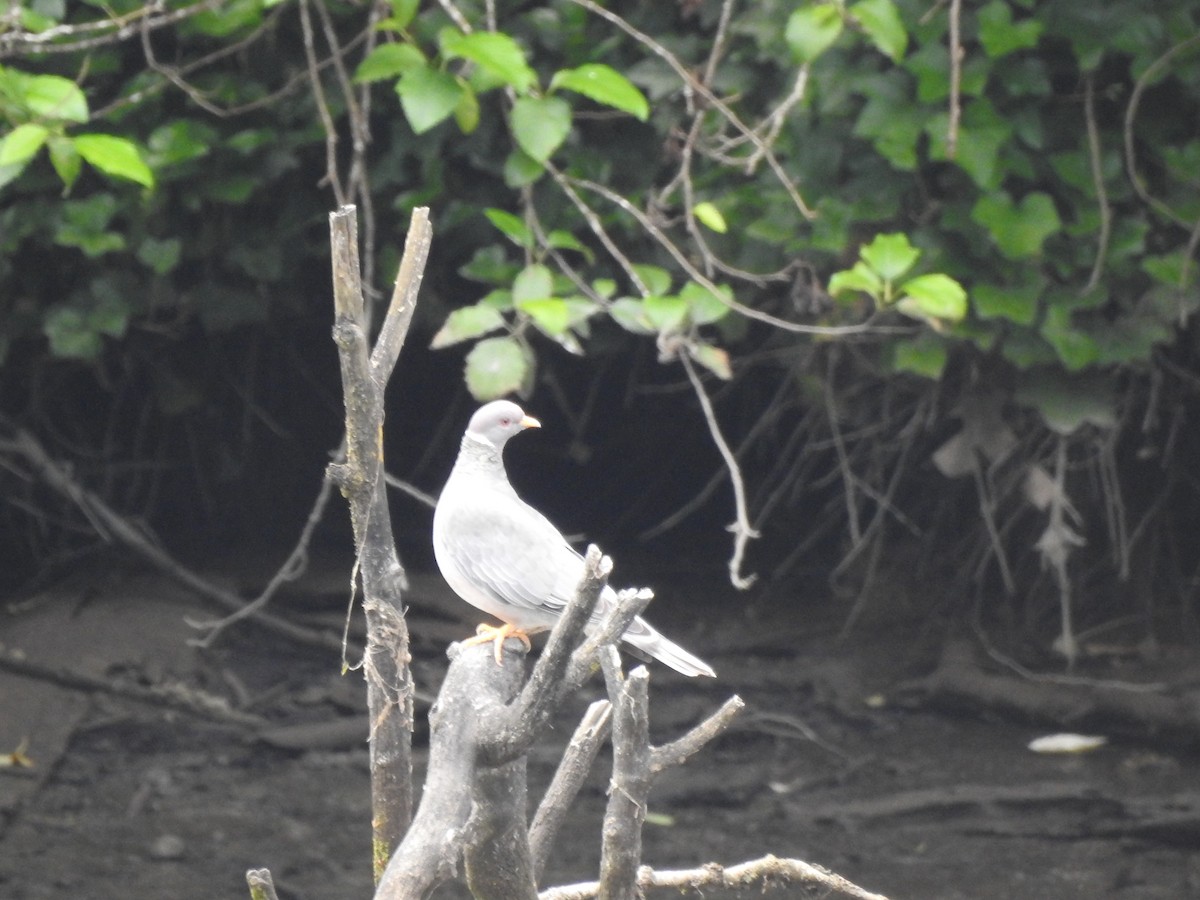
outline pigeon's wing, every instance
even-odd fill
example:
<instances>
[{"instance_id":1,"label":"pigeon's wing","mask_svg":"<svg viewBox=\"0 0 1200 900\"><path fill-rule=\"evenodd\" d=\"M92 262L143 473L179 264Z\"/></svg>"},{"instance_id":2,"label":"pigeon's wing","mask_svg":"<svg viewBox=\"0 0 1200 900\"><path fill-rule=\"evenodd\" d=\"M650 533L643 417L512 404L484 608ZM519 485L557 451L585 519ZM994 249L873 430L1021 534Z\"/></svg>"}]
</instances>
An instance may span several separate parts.
<instances>
[{"instance_id":1,"label":"pigeon's wing","mask_svg":"<svg viewBox=\"0 0 1200 900\"><path fill-rule=\"evenodd\" d=\"M510 492L491 489L476 482L443 494L435 522L435 545L440 561L491 601L486 608L504 607L517 627L540 627L552 625L574 593L583 572L581 557L544 516Z\"/></svg>"}]
</instances>

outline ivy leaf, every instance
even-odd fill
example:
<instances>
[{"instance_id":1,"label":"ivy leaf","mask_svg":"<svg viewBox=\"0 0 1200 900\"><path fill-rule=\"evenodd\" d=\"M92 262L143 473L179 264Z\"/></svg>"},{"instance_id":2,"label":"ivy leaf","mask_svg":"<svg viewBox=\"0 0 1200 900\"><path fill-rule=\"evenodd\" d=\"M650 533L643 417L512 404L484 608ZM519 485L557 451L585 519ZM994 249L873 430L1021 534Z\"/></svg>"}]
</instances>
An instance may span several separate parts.
<instances>
[{"instance_id":1,"label":"ivy leaf","mask_svg":"<svg viewBox=\"0 0 1200 900\"><path fill-rule=\"evenodd\" d=\"M688 303L679 296L666 296L653 294L643 298L642 304L646 317L658 332L672 332L679 331L687 317L688 311Z\"/></svg>"},{"instance_id":2,"label":"ivy leaf","mask_svg":"<svg viewBox=\"0 0 1200 900\"><path fill-rule=\"evenodd\" d=\"M921 251L912 246L905 234L879 234L867 245L861 248L859 256L886 282L894 282L908 271L919 258Z\"/></svg>"},{"instance_id":3,"label":"ivy leaf","mask_svg":"<svg viewBox=\"0 0 1200 900\"><path fill-rule=\"evenodd\" d=\"M1067 306L1051 305L1047 310L1040 330L1043 337L1054 349L1063 366L1069 371L1078 371L1091 365L1099 360L1100 350L1093 337L1080 328L1073 320L1073 310Z\"/></svg>"},{"instance_id":4,"label":"ivy leaf","mask_svg":"<svg viewBox=\"0 0 1200 900\"><path fill-rule=\"evenodd\" d=\"M927 330L923 330L913 339L893 344L892 369L899 372L909 372L935 381L940 379L947 361L947 349L943 340Z\"/></svg>"},{"instance_id":5,"label":"ivy leaf","mask_svg":"<svg viewBox=\"0 0 1200 900\"><path fill-rule=\"evenodd\" d=\"M427 66L410 68L402 74L396 88L403 111L415 134L423 134L453 114L459 104L464 88L454 76Z\"/></svg>"},{"instance_id":6,"label":"ivy leaf","mask_svg":"<svg viewBox=\"0 0 1200 900\"><path fill-rule=\"evenodd\" d=\"M860 259L851 269L837 272L830 277L828 285L828 291L830 295L836 298L848 292L859 291L867 293L878 302L882 299L884 285L882 280L876 271Z\"/></svg>"},{"instance_id":7,"label":"ivy leaf","mask_svg":"<svg viewBox=\"0 0 1200 900\"><path fill-rule=\"evenodd\" d=\"M883 53L896 63L902 58L907 48L908 35L897 9L892 0L862 0L847 9L849 14L858 21L873 44Z\"/></svg>"},{"instance_id":8,"label":"ivy leaf","mask_svg":"<svg viewBox=\"0 0 1200 900\"><path fill-rule=\"evenodd\" d=\"M565 140L571 129L571 108L565 101L556 97L533 98L520 96L514 103L511 113L511 125L514 137L520 148L533 160L544 164Z\"/></svg>"},{"instance_id":9,"label":"ivy leaf","mask_svg":"<svg viewBox=\"0 0 1200 900\"><path fill-rule=\"evenodd\" d=\"M1044 25L1036 19L1030 18L1014 24L1012 20L1012 11L1009 3L1002 0L995 0L979 9L977 16L979 27L979 40L987 56L995 59L1021 49L1028 49L1037 45Z\"/></svg>"},{"instance_id":10,"label":"ivy leaf","mask_svg":"<svg viewBox=\"0 0 1200 900\"><path fill-rule=\"evenodd\" d=\"M446 321L433 338L430 345L431 349L440 349L464 341L476 338L500 328L504 325L504 320L499 311L492 305L485 305L482 301L474 305L460 308L450 313Z\"/></svg>"},{"instance_id":11,"label":"ivy leaf","mask_svg":"<svg viewBox=\"0 0 1200 900\"><path fill-rule=\"evenodd\" d=\"M790 49L795 60L800 63L809 63L816 59L836 41L843 28L842 16L837 3L819 3L813 5L796 9L789 17L785 27L784 38Z\"/></svg>"},{"instance_id":12,"label":"ivy leaf","mask_svg":"<svg viewBox=\"0 0 1200 900\"><path fill-rule=\"evenodd\" d=\"M516 300L515 304L518 309L530 316L536 326L548 336L558 341L567 331L571 319L570 309L564 299L551 297L543 297L538 299Z\"/></svg>"},{"instance_id":13,"label":"ivy leaf","mask_svg":"<svg viewBox=\"0 0 1200 900\"><path fill-rule=\"evenodd\" d=\"M531 231L521 218L504 210L493 208L486 208L484 212L485 217L500 231L520 246L530 249L534 244L534 237Z\"/></svg>"},{"instance_id":14,"label":"ivy leaf","mask_svg":"<svg viewBox=\"0 0 1200 900\"><path fill-rule=\"evenodd\" d=\"M150 237L143 239L136 252L137 259L160 276L168 274L177 266L181 257L182 243L179 239L172 238L160 240Z\"/></svg>"},{"instance_id":15,"label":"ivy leaf","mask_svg":"<svg viewBox=\"0 0 1200 900\"><path fill-rule=\"evenodd\" d=\"M1040 254L1043 244L1048 237L1060 231L1062 226L1052 199L1046 193L1036 192L1026 195L1019 204L1014 204L1006 193L999 192L981 196L971 211L971 219L986 228L1003 255L1011 259L1022 259Z\"/></svg>"},{"instance_id":16,"label":"ivy leaf","mask_svg":"<svg viewBox=\"0 0 1200 900\"><path fill-rule=\"evenodd\" d=\"M720 234L726 233L728 229L726 221L720 211L713 203L705 201L694 205L692 210L695 218L709 229Z\"/></svg>"},{"instance_id":17,"label":"ivy leaf","mask_svg":"<svg viewBox=\"0 0 1200 900\"><path fill-rule=\"evenodd\" d=\"M560 229L553 229L546 237L547 245L554 249L564 249L576 251L584 255L591 264L594 257L592 251L570 232Z\"/></svg>"},{"instance_id":18,"label":"ivy leaf","mask_svg":"<svg viewBox=\"0 0 1200 900\"><path fill-rule=\"evenodd\" d=\"M478 401L489 401L518 391L524 386L532 371L532 362L523 346L513 337L497 337L483 340L476 344L466 357L465 378L468 389Z\"/></svg>"},{"instance_id":19,"label":"ivy leaf","mask_svg":"<svg viewBox=\"0 0 1200 900\"><path fill-rule=\"evenodd\" d=\"M908 315L921 319L956 322L964 318L967 311L967 294L958 282L945 274L935 273L916 277L904 283L903 288L904 295L897 304L898 309Z\"/></svg>"},{"instance_id":20,"label":"ivy leaf","mask_svg":"<svg viewBox=\"0 0 1200 900\"><path fill-rule=\"evenodd\" d=\"M26 123L16 127L0 140L0 166L18 165L22 166L32 159L46 142L49 135L49 129L40 124Z\"/></svg>"},{"instance_id":21,"label":"ivy leaf","mask_svg":"<svg viewBox=\"0 0 1200 900\"><path fill-rule=\"evenodd\" d=\"M461 58L473 62L488 72L501 83L511 87L520 94L528 93L537 81L536 74L528 64L523 50L511 36L500 32L475 31L466 35L453 29L444 29L439 36L443 56L448 59Z\"/></svg>"},{"instance_id":22,"label":"ivy leaf","mask_svg":"<svg viewBox=\"0 0 1200 900\"><path fill-rule=\"evenodd\" d=\"M39 75L26 79L22 85L23 89L20 99L36 118L81 123L86 122L89 116L87 101L81 89L70 79L54 75Z\"/></svg>"},{"instance_id":23,"label":"ivy leaf","mask_svg":"<svg viewBox=\"0 0 1200 900\"><path fill-rule=\"evenodd\" d=\"M701 342L688 344L688 352L691 357L719 378L723 380L730 380L733 376L728 353L723 349Z\"/></svg>"},{"instance_id":24,"label":"ivy leaf","mask_svg":"<svg viewBox=\"0 0 1200 900\"><path fill-rule=\"evenodd\" d=\"M406 43L386 43L378 46L357 66L353 79L356 83L367 83L394 78L411 69L426 66L425 56L416 46Z\"/></svg>"},{"instance_id":25,"label":"ivy leaf","mask_svg":"<svg viewBox=\"0 0 1200 900\"><path fill-rule=\"evenodd\" d=\"M1022 325L1032 325L1037 316L1039 292L1036 288L1021 285L1007 287L991 284L975 284L972 288L972 297L974 309L980 317L987 319L1004 319Z\"/></svg>"},{"instance_id":26,"label":"ivy leaf","mask_svg":"<svg viewBox=\"0 0 1200 900\"><path fill-rule=\"evenodd\" d=\"M152 172L143 159L139 150L134 143L124 138L103 134L82 134L72 138L75 148L83 159L97 169L107 175L132 181L147 187L153 187L155 180Z\"/></svg>"},{"instance_id":27,"label":"ivy leaf","mask_svg":"<svg viewBox=\"0 0 1200 900\"><path fill-rule=\"evenodd\" d=\"M398 28L404 28L408 26L415 16L420 4L420 0L391 0L390 4L392 12L390 20Z\"/></svg>"},{"instance_id":28,"label":"ivy leaf","mask_svg":"<svg viewBox=\"0 0 1200 900\"><path fill-rule=\"evenodd\" d=\"M581 94L596 102L630 114L641 121L646 121L649 114L648 102L640 90L623 75L611 67L603 64L586 64L573 69L566 69L556 72L550 83L550 90L565 89Z\"/></svg>"},{"instance_id":29,"label":"ivy leaf","mask_svg":"<svg viewBox=\"0 0 1200 900\"><path fill-rule=\"evenodd\" d=\"M1037 410L1050 428L1061 435L1068 436L1087 424L1107 429L1115 427L1117 423L1115 385L1107 375L1089 373L1073 375L1047 369L1022 374L1014 393L1017 402Z\"/></svg>"}]
</instances>

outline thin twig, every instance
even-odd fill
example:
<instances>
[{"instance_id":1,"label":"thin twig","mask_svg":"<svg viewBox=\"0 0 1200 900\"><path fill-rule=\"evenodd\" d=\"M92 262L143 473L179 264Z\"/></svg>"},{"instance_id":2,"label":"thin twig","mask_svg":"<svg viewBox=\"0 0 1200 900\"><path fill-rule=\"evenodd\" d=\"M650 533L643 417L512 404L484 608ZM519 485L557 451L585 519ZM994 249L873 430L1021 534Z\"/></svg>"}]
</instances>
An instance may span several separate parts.
<instances>
[{"instance_id":1,"label":"thin twig","mask_svg":"<svg viewBox=\"0 0 1200 900\"><path fill-rule=\"evenodd\" d=\"M961 9L961 0L950 0L949 19L950 90L949 95L949 111L946 142L946 154L948 159L955 159L957 144L961 114L961 69L964 52L961 41L960 25Z\"/></svg>"},{"instance_id":2,"label":"thin twig","mask_svg":"<svg viewBox=\"0 0 1200 900\"><path fill-rule=\"evenodd\" d=\"M1084 106L1089 156L1093 183L1099 205L1100 227L1096 256L1091 273L1082 293L1090 293L1098 285L1106 261L1112 229L1112 211L1108 198L1103 174L1102 149L1095 113L1095 72L1088 72L1085 76L1085 97Z\"/></svg>"},{"instance_id":3,"label":"thin twig","mask_svg":"<svg viewBox=\"0 0 1200 900\"><path fill-rule=\"evenodd\" d=\"M750 524L741 469L735 456L721 430L710 399L692 362L685 350L678 355L700 404L712 438L720 453L729 473L734 495L736 519L729 527L734 536L734 549L728 565L731 583L740 590L748 589L756 579L756 575L742 576L742 569L746 547L750 540L759 537L759 532Z\"/></svg>"}]
</instances>

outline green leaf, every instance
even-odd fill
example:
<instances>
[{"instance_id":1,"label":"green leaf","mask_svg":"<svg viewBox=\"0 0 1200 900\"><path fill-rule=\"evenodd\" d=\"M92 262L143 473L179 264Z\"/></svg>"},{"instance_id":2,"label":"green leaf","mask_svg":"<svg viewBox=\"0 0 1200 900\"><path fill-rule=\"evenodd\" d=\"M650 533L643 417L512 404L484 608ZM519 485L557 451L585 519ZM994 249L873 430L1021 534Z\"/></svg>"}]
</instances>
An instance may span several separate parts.
<instances>
[{"instance_id":1,"label":"green leaf","mask_svg":"<svg viewBox=\"0 0 1200 900\"><path fill-rule=\"evenodd\" d=\"M988 57L997 58L1018 50L1031 48L1037 45L1044 25L1033 17L1014 24L1010 4L1004 0L995 0L978 10L979 41Z\"/></svg>"},{"instance_id":2,"label":"green leaf","mask_svg":"<svg viewBox=\"0 0 1200 900\"><path fill-rule=\"evenodd\" d=\"M427 65L425 55L415 46L407 43L385 43L374 48L368 56L364 58L355 71L354 81L358 83L367 83L394 78L411 69Z\"/></svg>"},{"instance_id":3,"label":"green leaf","mask_svg":"<svg viewBox=\"0 0 1200 900\"><path fill-rule=\"evenodd\" d=\"M23 165L33 158L45 143L49 135L49 129L40 124L26 123L16 127L0 140L0 166L15 165Z\"/></svg>"},{"instance_id":4,"label":"green leaf","mask_svg":"<svg viewBox=\"0 0 1200 900\"><path fill-rule=\"evenodd\" d=\"M726 221L718 208L712 203L707 201L696 204L693 208L693 214L696 219L712 231L722 234L726 233L728 229Z\"/></svg>"},{"instance_id":5,"label":"green leaf","mask_svg":"<svg viewBox=\"0 0 1200 900\"><path fill-rule=\"evenodd\" d=\"M445 29L439 34L443 56L448 59L459 58L468 60L485 69L501 83L509 86L521 94L528 93L537 81L536 74L527 63L524 52L512 37L500 32L477 31L467 34L451 29Z\"/></svg>"},{"instance_id":6,"label":"green leaf","mask_svg":"<svg viewBox=\"0 0 1200 900\"><path fill-rule=\"evenodd\" d=\"M633 333L648 335L656 333L656 329L647 315L643 302L633 298L623 297L614 301L608 308L608 312L611 318L624 329Z\"/></svg>"},{"instance_id":7,"label":"green leaf","mask_svg":"<svg viewBox=\"0 0 1200 900\"><path fill-rule=\"evenodd\" d=\"M583 95L596 102L630 114L641 121L646 121L649 115L648 103L643 93L624 76L609 66L601 64L586 64L573 69L559 70L552 78L549 90L566 89Z\"/></svg>"},{"instance_id":8,"label":"green leaf","mask_svg":"<svg viewBox=\"0 0 1200 900\"><path fill-rule=\"evenodd\" d=\"M35 117L39 118L82 123L87 121L89 115L87 101L81 89L69 79L54 75L40 75L29 78L24 84L24 90L21 99L25 105Z\"/></svg>"},{"instance_id":9,"label":"green leaf","mask_svg":"<svg viewBox=\"0 0 1200 900\"><path fill-rule=\"evenodd\" d=\"M472 339L503 327L504 319L494 306L478 304L457 309L450 313L446 321L433 338L430 345L431 349L440 349L463 341Z\"/></svg>"},{"instance_id":10,"label":"green leaf","mask_svg":"<svg viewBox=\"0 0 1200 900\"><path fill-rule=\"evenodd\" d=\"M154 187L154 175L143 159L139 150L134 143L124 138L103 134L81 134L72 138L75 148L83 159L97 169L107 175L132 181L147 187Z\"/></svg>"},{"instance_id":11,"label":"green leaf","mask_svg":"<svg viewBox=\"0 0 1200 900\"><path fill-rule=\"evenodd\" d=\"M897 9L891 0L862 0L848 8L849 15L858 21L873 44L883 53L894 61L899 61L907 50L908 35Z\"/></svg>"},{"instance_id":12,"label":"green leaf","mask_svg":"<svg viewBox=\"0 0 1200 900\"><path fill-rule=\"evenodd\" d=\"M48 340L52 354L58 358L93 359L97 357L103 348L103 342L100 334L87 323L84 310L73 307L60 307L49 312L43 322L42 331Z\"/></svg>"},{"instance_id":13,"label":"green leaf","mask_svg":"<svg viewBox=\"0 0 1200 900\"><path fill-rule=\"evenodd\" d=\"M524 187L538 180L545 171L542 163L532 158L519 148L514 148L507 156L504 163L503 172L504 181L507 186L514 189Z\"/></svg>"},{"instance_id":14,"label":"green leaf","mask_svg":"<svg viewBox=\"0 0 1200 900\"><path fill-rule=\"evenodd\" d=\"M463 134L472 134L478 125L480 117L480 105L474 89L469 85L464 85L459 101L455 108L454 113L456 123Z\"/></svg>"},{"instance_id":15,"label":"green leaf","mask_svg":"<svg viewBox=\"0 0 1200 900\"><path fill-rule=\"evenodd\" d=\"M66 189L70 190L80 173L82 165L82 160L72 140L64 135L52 135L48 143L50 160Z\"/></svg>"},{"instance_id":16,"label":"green leaf","mask_svg":"<svg viewBox=\"0 0 1200 900\"><path fill-rule=\"evenodd\" d=\"M593 258L592 251L570 232L560 229L553 229L546 237L547 245L551 248L572 250L584 254L590 263Z\"/></svg>"},{"instance_id":17,"label":"green leaf","mask_svg":"<svg viewBox=\"0 0 1200 900\"><path fill-rule=\"evenodd\" d=\"M453 75L424 66L405 71L401 76L396 88L405 115L415 134L423 134L451 116L459 105L464 88Z\"/></svg>"},{"instance_id":18,"label":"green leaf","mask_svg":"<svg viewBox=\"0 0 1200 900\"><path fill-rule=\"evenodd\" d=\"M540 264L531 264L523 269L515 278L512 287L513 302L520 308L521 303L528 300L549 298L553 296L553 277L549 268Z\"/></svg>"},{"instance_id":19,"label":"green leaf","mask_svg":"<svg viewBox=\"0 0 1200 900\"><path fill-rule=\"evenodd\" d=\"M1067 306L1052 305L1047 308L1040 330L1042 335L1053 348L1067 371L1079 371L1098 361L1101 352L1094 339L1076 324L1073 319L1073 310Z\"/></svg>"},{"instance_id":20,"label":"green leaf","mask_svg":"<svg viewBox=\"0 0 1200 900\"><path fill-rule=\"evenodd\" d=\"M392 12L390 19L391 22L395 23L395 27L402 29L408 26L415 17L420 4L420 0L391 0L390 4Z\"/></svg>"},{"instance_id":21,"label":"green leaf","mask_svg":"<svg viewBox=\"0 0 1200 900\"><path fill-rule=\"evenodd\" d=\"M598 296L604 299L609 299L614 295L617 289L617 284L614 280L605 278L597 278L591 284L592 288Z\"/></svg>"},{"instance_id":22,"label":"green leaf","mask_svg":"<svg viewBox=\"0 0 1200 900\"><path fill-rule=\"evenodd\" d=\"M947 361L947 349L944 341L927 330L923 330L914 339L898 342L893 345L892 366L893 370L901 372L909 372L935 381L941 378Z\"/></svg>"},{"instance_id":23,"label":"green leaf","mask_svg":"<svg viewBox=\"0 0 1200 900\"><path fill-rule=\"evenodd\" d=\"M957 281L945 274L934 273L916 277L904 283L902 288L904 296L897 302L897 308L906 314L918 318L951 322L957 322L965 317L967 310L967 294Z\"/></svg>"},{"instance_id":24,"label":"green leaf","mask_svg":"<svg viewBox=\"0 0 1200 900\"><path fill-rule=\"evenodd\" d=\"M532 370L532 362L521 344L513 337L497 337L479 341L466 357L465 378L468 388L474 397L481 402L491 400L519 391L525 384Z\"/></svg>"},{"instance_id":25,"label":"green leaf","mask_svg":"<svg viewBox=\"0 0 1200 900\"><path fill-rule=\"evenodd\" d=\"M696 325L711 324L724 318L731 311L728 302L733 300L733 291L727 286L718 286L720 296L697 282L689 282L680 290L679 297L688 305L688 318Z\"/></svg>"},{"instance_id":26,"label":"green leaf","mask_svg":"<svg viewBox=\"0 0 1200 900\"><path fill-rule=\"evenodd\" d=\"M688 303L679 296L668 296L652 294L642 299L642 305L646 317L658 332L675 332L680 330L688 315Z\"/></svg>"},{"instance_id":27,"label":"green leaf","mask_svg":"<svg viewBox=\"0 0 1200 900\"><path fill-rule=\"evenodd\" d=\"M147 140L147 147L152 162L155 168L188 162L205 156L220 139L215 130L194 120L184 119L171 122L154 129Z\"/></svg>"},{"instance_id":28,"label":"green leaf","mask_svg":"<svg viewBox=\"0 0 1200 900\"><path fill-rule=\"evenodd\" d=\"M728 353L723 349L701 342L688 344L688 351L690 356L719 378L723 380L730 380L733 376Z\"/></svg>"},{"instance_id":29,"label":"green leaf","mask_svg":"<svg viewBox=\"0 0 1200 900\"><path fill-rule=\"evenodd\" d=\"M484 209L484 214L495 227L521 247L530 248L534 247L534 236L532 232L521 218L504 210L493 208Z\"/></svg>"},{"instance_id":30,"label":"green leaf","mask_svg":"<svg viewBox=\"0 0 1200 900\"><path fill-rule=\"evenodd\" d=\"M632 267L648 293L662 295L666 294L670 291L671 283L671 277L669 272L661 267L645 264L634 264Z\"/></svg>"},{"instance_id":31,"label":"green leaf","mask_svg":"<svg viewBox=\"0 0 1200 900\"><path fill-rule=\"evenodd\" d=\"M1107 375L1096 373L1072 375L1049 369L1040 369L1022 374L1014 393L1017 402L1037 409L1049 428L1067 437L1088 423L1103 429L1115 428L1117 421L1115 384Z\"/></svg>"},{"instance_id":32,"label":"green leaf","mask_svg":"<svg viewBox=\"0 0 1200 900\"><path fill-rule=\"evenodd\" d=\"M859 256L885 281L894 282L908 271L919 258L921 251L912 246L906 234L879 234L867 245L861 248Z\"/></svg>"},{"instance_id":33,"label":"green leaf","mask_svg":"<svg viewBox=\"0 0 1200 900\"><path fill-rule=\"evenodd\" d=\"M562 144L571 130L571 108L565 101L556 97L533 98L520 96L514 103L511 113L511 126L514 138L521 149L532 159L544 164Z\"/></svg>"},{"instance_id":34,"label":"green leaf","mask_svg":"<svg viewBox=\"0 0 1200 900\"><path fill-rule=\"evenodd\" d=\"M478 301L479 305L489 306L499 311L506 311L513 308L513 301L511 291L499 288L491 290Z\"/></svg>"},{"instance_id":35,"label":"green leaf","mask_svg":"<svg viewBox=\"0 0 1200 900\"><path fill-rule=\"evenodd\" d=\"M837 3L820 3L797 9L791 13L785 27L784 38L790 49L794 60L800 63L812 62L833 44L841 33L843 24L841 12Z\"/></svg>"},{"instance_id":36,"label":"green leaf","mask_svg":"<svg viewBox=\"0 0 1200 900\"><path fill-rule=\"evenodd\" d=\"M984 319L1004 319L1022 325L1031 325L1036 319L1038 310L1039 292L1036 287L1022 286L1002 286L990 284L977 284L972 287L971 296L974 309Z\"/></svg>"},{"instance_id":37,"label":"green leaf","mask_svg":"<svg viewBox=\"0 0 1200 900\"><path fill-rule=\"evenodd\" d=\"M165 275L176 268L181 257L182 243L179 239L171 238L161 240L150 237L143 239L136 252L137 259L158 275Z\"/></svg>"},{"instance_id":38,"label":"green leaf","mask_svg":"<svg viewBox=\"0 0 1200 900\"><path fill-rule=\"evenodd\" d=\"M544 297L538 299L516 300L516 308L529 315L539 329L556 340L565 334L570 324L571 314L566 301L560 298Z\"/></svg>"},{"instance_id":39,"label":"green leaf","mask_svg":"<svg viewBox=\"0 0 1200 900\"><path fill-rule=\"evenodd\" d=\"M970 218L987 229L1003 255L1011 259L1022 259L1040 254L1043 244L1048 237L1060 231L1062 226L1052 199L1045 193L1035 192L1025 196L1019 204L1014 204L1006 193L999 192L981 196L972 209Z\"/></svg>"},{"instance_id":40,"label":"green leaf","mask_svg":"<svg viewBox=\"0 0 1200 900\"><path fill-rule=\"evenodd\" d=\"M829 278L828 291L830 295L836 298L848 292L861 291L870 295L878 302L882 301L884 285L882 280L876 271L861 260L849 270L843 270L835 273Z\"/></svg>"}]
</instances>

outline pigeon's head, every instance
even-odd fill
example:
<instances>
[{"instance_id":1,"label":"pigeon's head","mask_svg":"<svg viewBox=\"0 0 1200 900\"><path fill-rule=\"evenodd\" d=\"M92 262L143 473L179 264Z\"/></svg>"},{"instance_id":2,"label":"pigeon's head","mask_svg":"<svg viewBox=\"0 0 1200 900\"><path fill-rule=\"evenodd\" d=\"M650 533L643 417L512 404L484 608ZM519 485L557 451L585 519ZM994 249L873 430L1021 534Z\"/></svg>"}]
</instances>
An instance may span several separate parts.
<instances>
[{"instance_id":1,"label":"pigeon's head","mask_svg":"<svg viewBox=\"0 0 1200 900\"><path fill-rule=\"evenodd\" d=\"M539 420L527 415L516 403L505 400L497 400L483 406L472 416L465 435L474 440L489 444L497 449L502 448L511 437L527 428L540 427Z\"/></svg>"}]
</instances>

